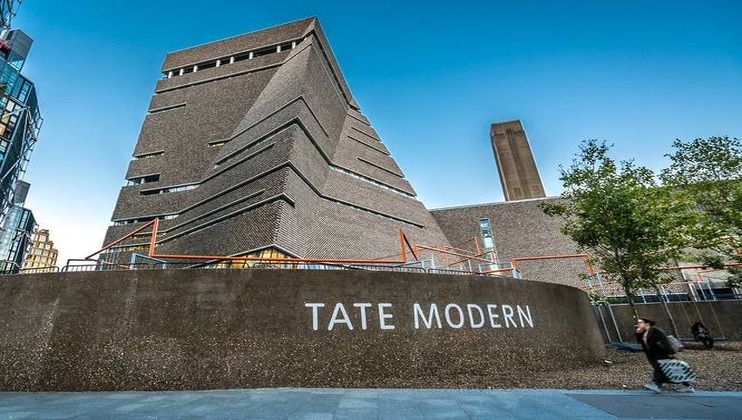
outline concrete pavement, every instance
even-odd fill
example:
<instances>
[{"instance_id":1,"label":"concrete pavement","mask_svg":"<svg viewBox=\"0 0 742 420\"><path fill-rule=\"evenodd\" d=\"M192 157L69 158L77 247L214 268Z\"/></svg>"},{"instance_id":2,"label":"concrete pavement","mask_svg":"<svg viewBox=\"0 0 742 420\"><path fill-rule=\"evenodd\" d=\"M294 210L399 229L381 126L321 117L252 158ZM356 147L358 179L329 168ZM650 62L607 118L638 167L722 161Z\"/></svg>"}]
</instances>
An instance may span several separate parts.
<instances>
[{"instance_id":1,"label":"concrete pavement","mask_svg":"<svg viewBox=\"0 0 742 420\"><path fill-rule=\"evenodd\" d=\"M459 419L529 419L572 418L595 419L630 418L705 419L736 419L742 417L742 392L698 392L694 394L681 394L670 391L655 395L646 391L596 390L522 390L400 389L316 389L279 388L263 389L163 392L44 392L34 393L0 392L0 419L295 419Z\"/></svg>"}]
</instances>

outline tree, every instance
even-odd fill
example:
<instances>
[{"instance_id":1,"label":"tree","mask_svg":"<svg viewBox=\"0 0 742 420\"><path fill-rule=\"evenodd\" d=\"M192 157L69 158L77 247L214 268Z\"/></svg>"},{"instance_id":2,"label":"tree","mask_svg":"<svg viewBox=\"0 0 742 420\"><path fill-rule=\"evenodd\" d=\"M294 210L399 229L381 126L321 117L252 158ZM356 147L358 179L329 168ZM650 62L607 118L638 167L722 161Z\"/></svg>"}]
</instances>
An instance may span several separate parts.
<instances>
[{"instance_id":1,"label":"tree","mask_svg":"<svg viewBox=\"0 0 742 420\"><path fill-rule=\"evenodd\" d=\"M702 215L702 219L694 235L696 239L695 247L702 250L698 258L703 262L715 268L723 268L725 262L733 262L742 263L742 255L738 252L742 246L740 239L742 235L742 144L738 138L720 137L698 138L688 142L678 139L673 144L674 152L665 156L670 158L672 164L661 172L661 178L664 184L686 191L695 202ZM733 275L729 281L730 285L739 287L742 283L742 269L733 268L729 270Z\"/></svg>"},{"instance_id":2,"label":"tree","mask_svg":"<svg viewBox=\"0 0 742 420\"><path fill-rule=\"evenodd\" d=\"M623 287L635 317L637 316L633 298L638 289L651 287L658 291L659 285L669 282L671 277L664 275L662 268L680 255L691 239L687 228L695 222L698 213L690 211L692 202L680 191L659 186L654 173L649 169L635 165L632 161L623 161L618 164L608 156L609 146L599 140L587 140L580 145L580 151L568 169L560 168L564 191L559 202L544 203L541 207L545 214L564 217L565 221L561 232L574 240L580 249L587 252L609 279L616 281ZM672 327L676 332L674 322L670 316Z\"/></svg>"}]
</instances>

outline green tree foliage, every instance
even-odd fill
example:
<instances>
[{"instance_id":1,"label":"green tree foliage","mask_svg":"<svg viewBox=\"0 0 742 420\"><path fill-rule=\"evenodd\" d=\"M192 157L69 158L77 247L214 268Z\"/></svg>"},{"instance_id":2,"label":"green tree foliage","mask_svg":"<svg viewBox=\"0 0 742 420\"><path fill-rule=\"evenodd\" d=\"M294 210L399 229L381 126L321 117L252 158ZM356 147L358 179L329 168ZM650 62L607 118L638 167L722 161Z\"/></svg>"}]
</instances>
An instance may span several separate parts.
<instances>
[{"instance_id":1,"label":"green tree foliage","mask_svg":"<svg viewBox=\"0 0 742 420\"><path fill-rule=\"evenodd\" d=\"M707 251L700 254L701 261L715 268L721 268L725 262L733 262L742 263L742 256L738 252L742 245L739 240L742 236L742 144L738 138L720 137L699 138L686 142L678 139L673 143L674 153L666 155L671 159L671 165L660 174L664 184L687 192L695 202L703 217L695 234L697 241L695 247ZM739 286L742 282L742 270L738 268L730 270L733 274L730 284Z\"/></svg>"},{"instance_id":2,"label":"green tree foliage","mask_svg":"<svg viewBox=\"0 0 742 420\"><path fill-rule=\"evenodd\" d=\"M599 140L589 140L582 143L578 154L569 168L560 168L564 189L560 201L543 203L541 207L546 214L563 217L566 221L561 231L575 241L580 249L587 252L609 279L616 281L621 285L631 301L637 290L643 288L654 288L669 281L671 277L663 275L661 268L682 255L692 238L688 227L696 223L697 212L690 211L692 203L681 190L661 187L652 171L628 161L617 163L608 156L609 146Z\"/></svg>"}]
</instances>

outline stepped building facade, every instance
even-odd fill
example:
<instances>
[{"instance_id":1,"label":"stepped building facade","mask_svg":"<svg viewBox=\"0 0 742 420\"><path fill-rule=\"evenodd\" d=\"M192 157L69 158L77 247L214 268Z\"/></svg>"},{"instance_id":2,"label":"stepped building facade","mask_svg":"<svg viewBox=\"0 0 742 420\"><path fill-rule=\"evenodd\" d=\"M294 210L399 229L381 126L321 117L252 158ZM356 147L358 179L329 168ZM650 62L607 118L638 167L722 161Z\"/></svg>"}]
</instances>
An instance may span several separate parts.
<instances>
[{"instance_id":1,"label":"stepped building facade","mask_svg":"<svg viewBox=\"0 0 742 420\"><path fill-rule=\"evenodd\" d=\"M159 225L155 248L158 254L359 259L372 259L400 253L399 232L401 228L412 243L449 244L446 238L421 201L354 98L316 18L311 18L171 53L162 64L163 79L158 82L126 175L127 184L121 189L104 243L109 244L157 218ZM147 231L120 242L102 255L109 260L129 262L133 254L146 254L151 242Z\"/></svg>"}]
</instances>

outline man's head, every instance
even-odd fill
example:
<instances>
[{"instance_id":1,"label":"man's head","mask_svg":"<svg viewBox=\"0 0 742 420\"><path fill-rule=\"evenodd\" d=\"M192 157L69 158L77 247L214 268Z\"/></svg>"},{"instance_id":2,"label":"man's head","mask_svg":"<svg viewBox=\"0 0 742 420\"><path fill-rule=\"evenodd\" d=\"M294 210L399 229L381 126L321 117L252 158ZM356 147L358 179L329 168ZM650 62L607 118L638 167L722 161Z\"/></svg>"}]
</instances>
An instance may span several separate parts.
<instances>
[{"instance_id":1,"label":"man's head","mask_svg":"<svg viewBox=\"0 0 742 420\"><path fill-rule=\"evenodd\" d=\"M649 329L651 326L655 325L655 321L652 320L647 318L638 318L635 324L635 328L637 333L642 333Z\"/></svg>"}]
</instances>

